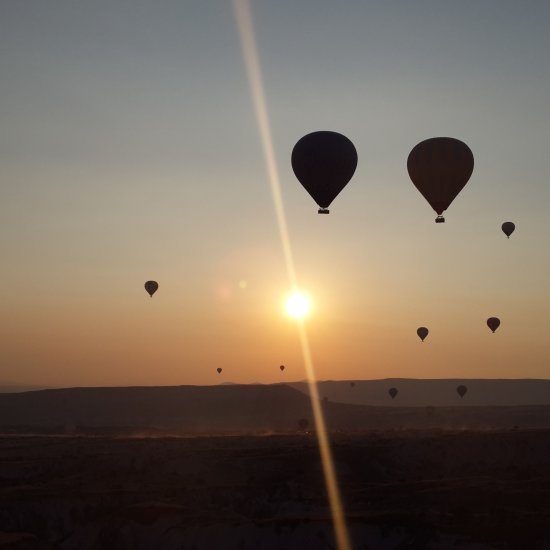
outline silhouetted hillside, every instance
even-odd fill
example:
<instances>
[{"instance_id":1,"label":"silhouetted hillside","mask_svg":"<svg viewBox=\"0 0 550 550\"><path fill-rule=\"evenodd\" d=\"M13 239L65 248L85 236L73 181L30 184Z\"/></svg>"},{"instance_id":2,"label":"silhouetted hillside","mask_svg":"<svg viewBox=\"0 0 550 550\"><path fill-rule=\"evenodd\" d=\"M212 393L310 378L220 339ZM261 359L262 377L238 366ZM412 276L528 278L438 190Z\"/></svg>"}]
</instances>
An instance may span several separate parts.
<instances>
[{"instance_id":1,"label":"silhouetted hillside","mask_svg":"<svg viewBox=\"0 0 550 550\"><path fill-rule=\"evenodd\" d=\"M29 385L4 384L6 385L0 385L0 393L16 393L34 391L48 389L46 386Z\"/></svg>"},{"instance_id":2,"label":"silhouetted hillside","mask_svg":"<svg viewBox=\"0 0 550 550\"><path fill-rule=\"evenodd\" d=\"M38 391L15 394L0 394L0 430L4 432L32 433L37 432L98 432L121 433L138 431L208 434L297 431L299 418L308 419L309 429L313 429L310 399L304 393L283 384L269 385L249 385L101 388L76 388ZM550 406L480 407L376 407L336 403L329 400L322 403L328 429L350 432L386 429L470 429L535 428L550 427Z\"/></svg>"},{"instance_id":3,"label":"silhouetted hillside","mask_svg":"<svg viewBox=\"0 0 550 550\"><path fill-rule=\"evenodd\" d=\"M72 388L37 391L13 394L0 394L0 428L21 427L51 430L71 430L77 427L100 428L140 428L178 431L183 432L221 432L269 430L287 430L296 426L297 419L309 414L310 408L309 398L299 391L283 385L261 386L224 385L217 386L138 387Z\"/></svg>"},{"instance_id":4,"label":"silhouetted hillside","mask_svg":"<svg viewBox=\"0 0 550 550\"><path fill-rule=\"evenodd\" d=\"M332 401L354 404L397 407L452 406L505 406L550 405L550 380L532 379L411 379L390 378L381 380L319 381L318 386L320 396L327 397ZM303 381L287 384L303 392L308 393L308 383ZM462 400L456 392L457 385L464 385L469 389ZM398 393L394 400L387 392L393 387L398 388Z\"/></svg>"}]
</instances>

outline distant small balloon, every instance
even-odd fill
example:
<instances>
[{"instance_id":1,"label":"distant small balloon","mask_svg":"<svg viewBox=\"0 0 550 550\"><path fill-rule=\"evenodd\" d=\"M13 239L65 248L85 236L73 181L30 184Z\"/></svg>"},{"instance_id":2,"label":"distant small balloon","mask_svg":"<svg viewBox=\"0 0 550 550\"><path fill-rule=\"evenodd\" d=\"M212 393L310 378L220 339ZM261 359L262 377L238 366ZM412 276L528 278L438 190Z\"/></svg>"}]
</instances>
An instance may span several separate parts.
<instances>
[{"instance_id":1,"label":"distant small balloon","mask_svg":"<svg viewBox=\"0 0 550 550\"><path fill-rule=\"evenodd\" d=\"M419 327L417 330L417 334L421 340L423 342L427 336L428 336L429 332L428 328L424 327Z\"/></svg>"},{"instance_id":2,"label":"distant small balloon","mask_svg":"<svg viewBox=\"0 0 550 550\"><path fill-rule=\"evenodd\" d=\"M468 390L466 386L464 385L460 385L458 386L457 386L456 390L460 397L461 398L463 398L465 394L466 394Z\"/></svg>"},{"instance_id":3,"label":"distant small balloon","mask_svg":"<svg viewBox=\"0 0 550 550\"><path fill-rule=\"evenodd\" d=\"M350 385L352 388L355 387L355 382L350 382Z\"/></svg>"},{"instance_id":4,"label":"distant small balloon","mask_svg":"<svg viewBox=\"0 0 550 550\"><path fill-rule=\"evenodd\" d=\"M280 365L280 367L279 367L281 371L284 371L285 370L285 366L284 365Z\"/></svg>"},{"instance_id":5,"label":"distant small balloon","mask_svg":"<svg viewBox=\"0 0 550 550\"><path fill-rule=\"evenodd\" d=\"M218 373L219 375L221 373L223 369L222 368L218 368L216 369Z\"/></svg>"},{"instance_id":6,"label":"distant small balloon","mask_svg":"<svg viewBox=\"0 0 550 550\"><path fill-rule=\"evenodd\" d=\"M156 281L150 280L152 281L147 281L144 285L146 291L149 293L150 297L152 297L154 293L158 290L158 284Z\"/></svg>"},{"instance_id":7,"label":"distant small balloon","mask_svg":"<svg viewBox=\"0 0 550 550\"><path fill-rule=\"evenodd\" d=\"M501 323L499 318L495 317L491 317L487 319L487 324L493 333L497 330Z\"/></svg>"},{"instance_id":8,"label":"distant small balloon","mask_svg":"<svg viewBox=\"0 0 550 550\"><path fill-rule=\"evenodd\" d=\"M515 228L515 224L512 222L504 222L502 225L502 230L508 238L509 238L512 233L514 232Z\"/></svg>"},{"instance_id":9,"label":"distant small balloon","mask_svg":"<svg viewBox=\"0 0 550 550\"><path fill-rule=\"evenodd\" d=\"M389 389L388 392L392 399L394 399L398 393L398 392L397 388L393 387Z\"/></svg>"}]
</instances>

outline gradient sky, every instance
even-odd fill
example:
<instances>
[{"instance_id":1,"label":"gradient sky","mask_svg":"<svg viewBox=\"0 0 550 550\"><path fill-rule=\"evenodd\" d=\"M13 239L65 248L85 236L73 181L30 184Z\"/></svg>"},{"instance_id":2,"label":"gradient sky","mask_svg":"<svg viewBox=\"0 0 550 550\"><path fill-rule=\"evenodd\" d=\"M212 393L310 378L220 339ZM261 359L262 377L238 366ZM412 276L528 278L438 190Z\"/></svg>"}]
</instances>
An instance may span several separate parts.
<instances>
[{"instance_id":1,"label":"gradient sky","mask_svg":"<svg viewBox=\"0 0 550 550\"><path fill-rule=\"evenodd\" d=\"M235 382L271 382L305 377L297 330L282 308L289 284L232 4L228 1L11 0L0 5L0 281L0 383L59 385L208 384L221 382L215 367L224 367L223 379ZM252 11L289 231L300 286L310 294L315 304L308 326L315 369L320 379L353 379L395 377L550 377L550 249L548 245L550 193L550 2L464 1L337 2L320 0L252 1ZM435 225L435 214L408 178L405 159L415 143L433 136L455 136L470 145L476 162L472 179L446 213L446 223ZM315 130L337 130L352 139L359 153L359 166L353 179L323 217L289 166L291 149L301 136ZM161 288L151 300L142 288L146 279L157 279ZM488 316L499 316L503 323L495 335L484 325ZM516 222L516 232L508 241L499 228L507 220ZM415 334L422 324L432 331L423 345Z\"/></svg>"}]
</instances>

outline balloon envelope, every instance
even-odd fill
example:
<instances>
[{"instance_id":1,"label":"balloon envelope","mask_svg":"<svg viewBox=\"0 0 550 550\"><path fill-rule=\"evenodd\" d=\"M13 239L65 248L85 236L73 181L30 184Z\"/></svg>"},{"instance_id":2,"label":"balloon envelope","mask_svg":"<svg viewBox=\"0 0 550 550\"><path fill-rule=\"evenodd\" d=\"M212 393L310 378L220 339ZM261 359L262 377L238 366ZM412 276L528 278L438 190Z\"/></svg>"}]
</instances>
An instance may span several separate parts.
<instances>
[{"instance_id":1,"label":"balloon envelope","mask_svg":"<svg viewBox=\"0 0 550 550\"><path fill-rule=\"evenodd\" d=\"M515 228L515 224L512 222L504 222L502 225L502 230L508 238L509 238L512 233L514 232Z\"/></svg>"},{"instance_id":2,"label":"balloon envelope","mask_svg":"<svg viewBox=\"0 0 550 550\"><path fill-rule=\"evenodd\" d=\"M350 382L350 385L352 388L355 387L355 382Z\"/></svg>"},{"instance_id":3,"label":"balloon envelope","mask_svg":"<svg viewBox=\"0 0 550 550\"><path fill-rule=\"evenodd\" d=\"M297 178L306 190L324 212L350 180L355 172L358 160L357 152L352 142L346 137L336 132L328 131L318 131L306 135L297 142L292 151L291 162L293 170Z\"/></svg>"},{"instance_id":4,"label":"balloon envelope","mask_svg":"<svg viewBox=\"0 0 550 550\"><path fill-rule=\"evenodd\" d=\"M284 371L285 369L285 367L286 366L282 365L279 367L281 371Z\"/></svg>"},{"instance_id":5,"label":"balloon envelope","mask_svg":"<svg viewBox=\"0 0 550 550\"><path fill-rule=\"evenodd\" d=\"M422 341L428 336L429 332L429 330L425 327L419 327L417 330L417 334Z\"/></svg>"},{"instance_id":6,"label":"balloon envelope","mask_svg":"<svg viewBox=\"0 0 550 550\"><path fill-rule=\"evenodd\" d=\"M500 319L495 317L489 317L491 318L487 319L487 324L493 333L496 331L500 324Z\"/></svg>"},{"instance_id":7,"label":"balloon envelope","mask_svg":"<svg viewBox=\"0 0 550 550\"><path fill-rule=\"evenodd\" d=\"M223 369L222 368L218 368L216 369L218 373L219 375L221 373Z\"/></svg>"},{"instance_id":8,"label":"balloon envelope","mask_svg":"<svg viewBox=\"0 0 550 550\"><path fill-rule=\"evenodd\" d=\"M437 137L422 141L413 148L408 157L407 164L407 169L412 182L439 216L447 209L469 180L474 168L474 155L467 145L458 139L446 137Z\"/></svg>"},{"instance_id":9,"label":"balloon envelope","mask_svg":"<svg viewBox=\"0 0 550 550\"><path fill-rule=\"evenodd\" d=\"M387 391L393 400L398 393L398 392L397 388L392 387Z\"/></svg>"},{"instance_id":10,"label":"balloon envelope","mask_svg":"<svg viewBox=\"0 0 550 550\"><path fill-rule=\"evenodd\" d=\"M466 386L464 385L461 385L457 386L456 391L462 399L467 392L468 391Z\"/></svg>"},{"instance_id":11,"label":"balloon envelope","mask_svg":"<svg viewBox=\"0 0 550 550\"><path fill-rule=\"evenodd\" d=\"M152 297L153 294L157 291L158 287L158 283L155 281L150 280L152 281L147 281L144 285L145 289L149 294Z\"/></svg>"}]
</instances>

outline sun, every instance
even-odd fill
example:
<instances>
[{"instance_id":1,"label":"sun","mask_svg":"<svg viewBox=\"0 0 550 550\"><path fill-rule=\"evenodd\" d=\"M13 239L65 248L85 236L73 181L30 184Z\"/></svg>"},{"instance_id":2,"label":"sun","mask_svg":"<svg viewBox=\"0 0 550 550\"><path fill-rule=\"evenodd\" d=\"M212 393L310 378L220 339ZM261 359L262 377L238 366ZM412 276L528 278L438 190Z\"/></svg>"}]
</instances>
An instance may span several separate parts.
<instances>
[{"instance_id":1,"label":"sun","mask_svg":"<svg viewBox=\"0 0 550 550\"><path fill-rule=\"evenodd\" d=\"M308 296L300 292L295 292L290 295L286 302L286 310L288 315L296 319L302 319L308 315L310 310L310 301Z\"/></svg>"}]
</instances>

